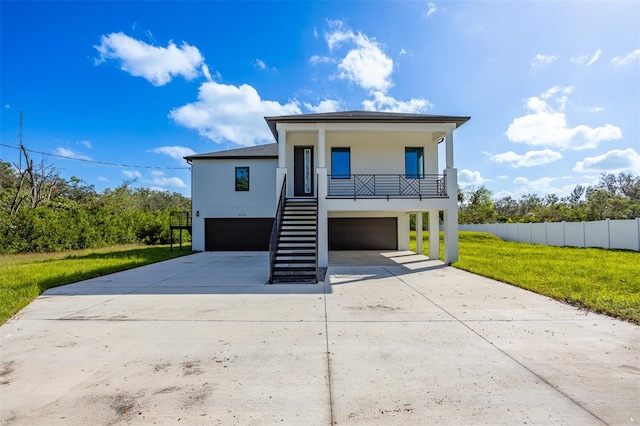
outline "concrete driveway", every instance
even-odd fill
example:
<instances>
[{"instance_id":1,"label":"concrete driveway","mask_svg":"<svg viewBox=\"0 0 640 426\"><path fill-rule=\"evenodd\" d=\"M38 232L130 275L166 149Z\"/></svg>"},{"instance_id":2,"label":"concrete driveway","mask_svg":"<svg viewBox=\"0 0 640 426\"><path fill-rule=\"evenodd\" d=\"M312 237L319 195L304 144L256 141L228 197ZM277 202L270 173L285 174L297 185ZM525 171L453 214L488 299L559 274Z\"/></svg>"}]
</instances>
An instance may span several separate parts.
<instances>
[{"instance_id":1,"label":"concrete driveway","mask_svg":"<svg viewBox=\"0 0 640 426\"><path fill-rule=\"evenodd\" d=\"M1 328L0 419L5 424L31 425L142 424L299 424L311 425L350 424L374 425L407 424L637 424L640 420L640 327L600 315L588 313L523 290L452 268L409 252L377 253L332 253L325 284L266 285L267 253L202 253L50 290Z\"/></svg>"}]
</instances>

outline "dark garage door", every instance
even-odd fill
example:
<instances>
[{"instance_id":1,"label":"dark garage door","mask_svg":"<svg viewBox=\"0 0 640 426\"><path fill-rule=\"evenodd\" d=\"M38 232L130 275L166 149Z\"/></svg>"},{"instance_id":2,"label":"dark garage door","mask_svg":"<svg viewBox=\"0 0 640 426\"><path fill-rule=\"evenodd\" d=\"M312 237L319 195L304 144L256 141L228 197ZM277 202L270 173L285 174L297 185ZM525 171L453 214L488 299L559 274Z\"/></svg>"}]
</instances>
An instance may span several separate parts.
<instances>
[{"instance_id":1,"label":"dark garage door","mask_svg":"<svg viewBox=\"0 0 640 426\"><path fill-rule=\"evenodd\" d=\"M205 251L267 251L273 222L273 218L207 218L205 221Z\"/></svg>"},{"instance_id":2,"label":"dark garage door","mask_svg":"<svg viewBox=\"0 0 640 426\"><path fill-rule=\"evenodd\" d=\"M397 220L394 216L390 218L328 218L329 242L329 250L397 250Z\"/></svg>"}]
</instances>

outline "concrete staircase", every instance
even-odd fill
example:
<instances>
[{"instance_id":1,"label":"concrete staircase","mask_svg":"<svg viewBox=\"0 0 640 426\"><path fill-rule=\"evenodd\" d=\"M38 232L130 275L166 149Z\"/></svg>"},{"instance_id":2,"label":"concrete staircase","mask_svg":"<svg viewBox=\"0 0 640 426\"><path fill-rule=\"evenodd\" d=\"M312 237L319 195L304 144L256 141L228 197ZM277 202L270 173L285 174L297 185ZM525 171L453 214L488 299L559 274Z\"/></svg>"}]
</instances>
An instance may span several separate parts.
<instances>
[{"instance_id":1,"label":"concrete staircase","mask_svg":"<svg viewBox=\"0 0 640 426\"><path fill-rule=\"evenodd\" d=\"M317 199L287 199L284 206L281 229L278 235L273 272L272 282L317 282Z\"/></svg>"}]
</instances>

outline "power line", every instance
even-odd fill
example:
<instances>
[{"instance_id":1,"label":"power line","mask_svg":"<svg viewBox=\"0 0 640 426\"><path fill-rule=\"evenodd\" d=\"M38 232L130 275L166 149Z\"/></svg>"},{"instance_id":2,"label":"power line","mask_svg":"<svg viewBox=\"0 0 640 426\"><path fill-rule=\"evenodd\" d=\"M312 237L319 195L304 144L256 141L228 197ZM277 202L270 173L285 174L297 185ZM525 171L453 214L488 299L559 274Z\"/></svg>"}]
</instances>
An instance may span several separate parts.
<instances>
[{"instance_id":1,"label":"power line","mask_svg":"<svg viewBox=\"0 0 640 426\"><path fill-rule=\"evenodd\" d=\"M40 151L33 150L24 148L29 152L33 153L70 160L97 164L114 166L131 168L150 169L180 170L189 170L189 167L175 167L153 166L148 166L134 165L115 163L71 157L57 154L53 154ZM1 146L13 149L20 150L20 148L5 144L0 143L0 147Z\"/></svg>"}]
</instances>

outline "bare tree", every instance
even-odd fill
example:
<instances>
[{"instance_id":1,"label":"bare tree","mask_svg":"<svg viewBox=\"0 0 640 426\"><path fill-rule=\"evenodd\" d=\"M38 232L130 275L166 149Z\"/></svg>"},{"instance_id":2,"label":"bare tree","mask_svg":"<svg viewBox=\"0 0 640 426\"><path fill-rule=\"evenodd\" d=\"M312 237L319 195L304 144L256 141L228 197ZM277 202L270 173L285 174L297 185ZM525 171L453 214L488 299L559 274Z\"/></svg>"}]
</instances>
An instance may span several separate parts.
<instances>
[{"instance_id":1,"label":"bare tree","mask_svg":"<svg viewBox=\"0 0 640 426\"><path fill-rule=\"evenodd\" d=\"M50 201L52 195L60 178L59 171L54 165L47 162L43 159L36 167L24 145L20 144L21 154L25 160L25 167L23 170L21 165L13 163L18 173L18 177L12 204L10 208L10 213L13 214L17 212L27 199L31 208L35 208L43 202Z\"/></svg>"}]
</instances>

